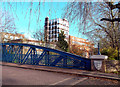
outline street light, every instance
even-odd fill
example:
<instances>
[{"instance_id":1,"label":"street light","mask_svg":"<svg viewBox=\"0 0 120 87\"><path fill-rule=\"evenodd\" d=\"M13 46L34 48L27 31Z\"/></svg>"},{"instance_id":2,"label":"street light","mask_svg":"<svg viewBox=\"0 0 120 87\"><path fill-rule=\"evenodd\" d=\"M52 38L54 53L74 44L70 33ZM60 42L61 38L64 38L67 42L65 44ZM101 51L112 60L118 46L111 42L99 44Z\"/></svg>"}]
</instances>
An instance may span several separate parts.
<instances>
[{"instance_id":1,"label":"street light","mask_svg":"<svg viewBox=\"0 0 120 87\"><path fill-rule=\"evenodd\" d=\"M114 5L110 2L106 2L109 6L111 9L112 10L116 8L118 8L119 10L118 14L118 18L111 19L105 18L103 18L99 21L104 21L102 20L113 22L118 21L118 61L119 59L119 49L120 45L119 47L120 39L120 34L119 36L120 32L119 24L120 20L120 3L119 1L118 4Z\"/></svg>"},{"instance_id":2,"label":"street light","mask_svg":"<svg viewBox=\"0 0 120 87\"><path fill-rule=\"evenodd\" d=\"M101 55L100 50L100 46L98 42L98 55Z\"/></svg>"}]
</instances>

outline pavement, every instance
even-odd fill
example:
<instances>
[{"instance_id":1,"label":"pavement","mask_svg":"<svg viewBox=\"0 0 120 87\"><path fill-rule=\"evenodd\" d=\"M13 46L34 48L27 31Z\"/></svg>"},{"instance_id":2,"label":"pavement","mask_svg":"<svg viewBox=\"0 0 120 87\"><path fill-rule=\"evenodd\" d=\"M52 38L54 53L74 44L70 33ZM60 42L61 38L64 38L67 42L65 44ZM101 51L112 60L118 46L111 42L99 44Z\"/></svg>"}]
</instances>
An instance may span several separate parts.
<instances>
[{"instance_id":1,"label":"pavement","mask_svg":"<svg viewBox=\"0 0 120 87\"><path fill-rule=\"evenodd\" d=\"M14 67L6 66L2 66L2 84L3 86L8 85L12 86L15 85L32 85L33 87L37 85L41 85L40 86L41 87L42 84L43 85L49 87L49 86L52 87L52 86L56 87L57 85L64 86L72 87L82 85L113 85L117 86L119 83L119 81L115 80L108 79L104 79L91 77L82 76L67 74L52 72L42 71L38 70L26 69Z\"/></svg>"},{"instance_id":2,"label":"pavement","mask_svg":"<svg viewBox=\"0 0 120 87\"><path fill-rule=\"evenodd\" d=\"M0 65L4 66L8 66L21 68L28 69L37 70L51 72L55 72L59 73L70 74L84 76L90 77L103 78L107 79L116 80L120 81L120 76L119 78L118 74L106 73L104 73L96 71L90 71L84 70L72 69L68 69L55 67L45 66L31 65L23 65L12 63L0 62Z\"/></svg>"}]
</instances>

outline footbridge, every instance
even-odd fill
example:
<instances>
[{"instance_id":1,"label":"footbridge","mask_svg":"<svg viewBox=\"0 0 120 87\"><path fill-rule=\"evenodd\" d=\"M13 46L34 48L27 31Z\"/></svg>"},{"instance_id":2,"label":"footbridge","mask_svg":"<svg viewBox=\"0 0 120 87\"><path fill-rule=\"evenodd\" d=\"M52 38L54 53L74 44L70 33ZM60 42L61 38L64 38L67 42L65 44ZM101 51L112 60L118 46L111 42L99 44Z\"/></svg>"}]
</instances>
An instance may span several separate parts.
<instances>
[{"instance_id":1,"label":"footbridge","mask_svg":"<svg viewBox=\"0 0 120 87\"><path fill-rule=\"evenodd\" d=\"M47 66L56 67L67 68L78 69L87 70L91 70L91 60L80 56L65 52L58 50L45 47L35 45L20 43L2 43L0 44L2 47L2 61L7 62L21 64L38 65L43 66Z\"/></svg>"}]
</instances>

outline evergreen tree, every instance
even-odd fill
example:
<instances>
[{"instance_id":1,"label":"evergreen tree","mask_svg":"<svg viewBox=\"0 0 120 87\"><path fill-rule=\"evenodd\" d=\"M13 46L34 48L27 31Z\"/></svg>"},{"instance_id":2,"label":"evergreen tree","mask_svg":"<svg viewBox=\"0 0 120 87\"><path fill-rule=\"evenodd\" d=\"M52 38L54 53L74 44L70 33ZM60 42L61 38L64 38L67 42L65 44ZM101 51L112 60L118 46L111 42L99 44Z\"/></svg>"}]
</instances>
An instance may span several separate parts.
<instances>
[{"instance_id":1,"label":"evergreen tree","mask_svg":"<svg viewBox=\"0 0 120 87\"><path fill-rule=\"evenodd\" d=\"M67 52L68 48L68 44L66 40L64 40L65 38L64 31L60 31L62 32L60 33L59 34L57 45L60 49Z\"/></svg>"}]
</instances>

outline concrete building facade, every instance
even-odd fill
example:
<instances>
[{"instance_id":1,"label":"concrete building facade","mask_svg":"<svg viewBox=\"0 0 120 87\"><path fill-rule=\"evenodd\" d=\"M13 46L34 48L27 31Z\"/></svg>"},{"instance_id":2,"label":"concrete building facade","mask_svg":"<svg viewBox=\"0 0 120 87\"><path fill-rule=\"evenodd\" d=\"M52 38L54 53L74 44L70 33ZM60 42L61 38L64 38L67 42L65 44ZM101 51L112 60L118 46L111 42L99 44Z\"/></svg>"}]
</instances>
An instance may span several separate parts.
<instances>
[{"instance_id":1,"label":"concrete building facade","mask_svg":"<svg viewBox=\"0 0 120 87\"><path fill-rule=\"evenodd\" d=\"M63 30L66 37L67 42L69 40L67 39L69 36L69 23L66 19L62 19L58 18L51 20L49 20L49 17L46 17L45 20L44 33L45 38L44 36L44 38L46 42L57 42L58 40L59 32L60 34L61 30L62 32Z\"/></svg>"}]
</instances>

